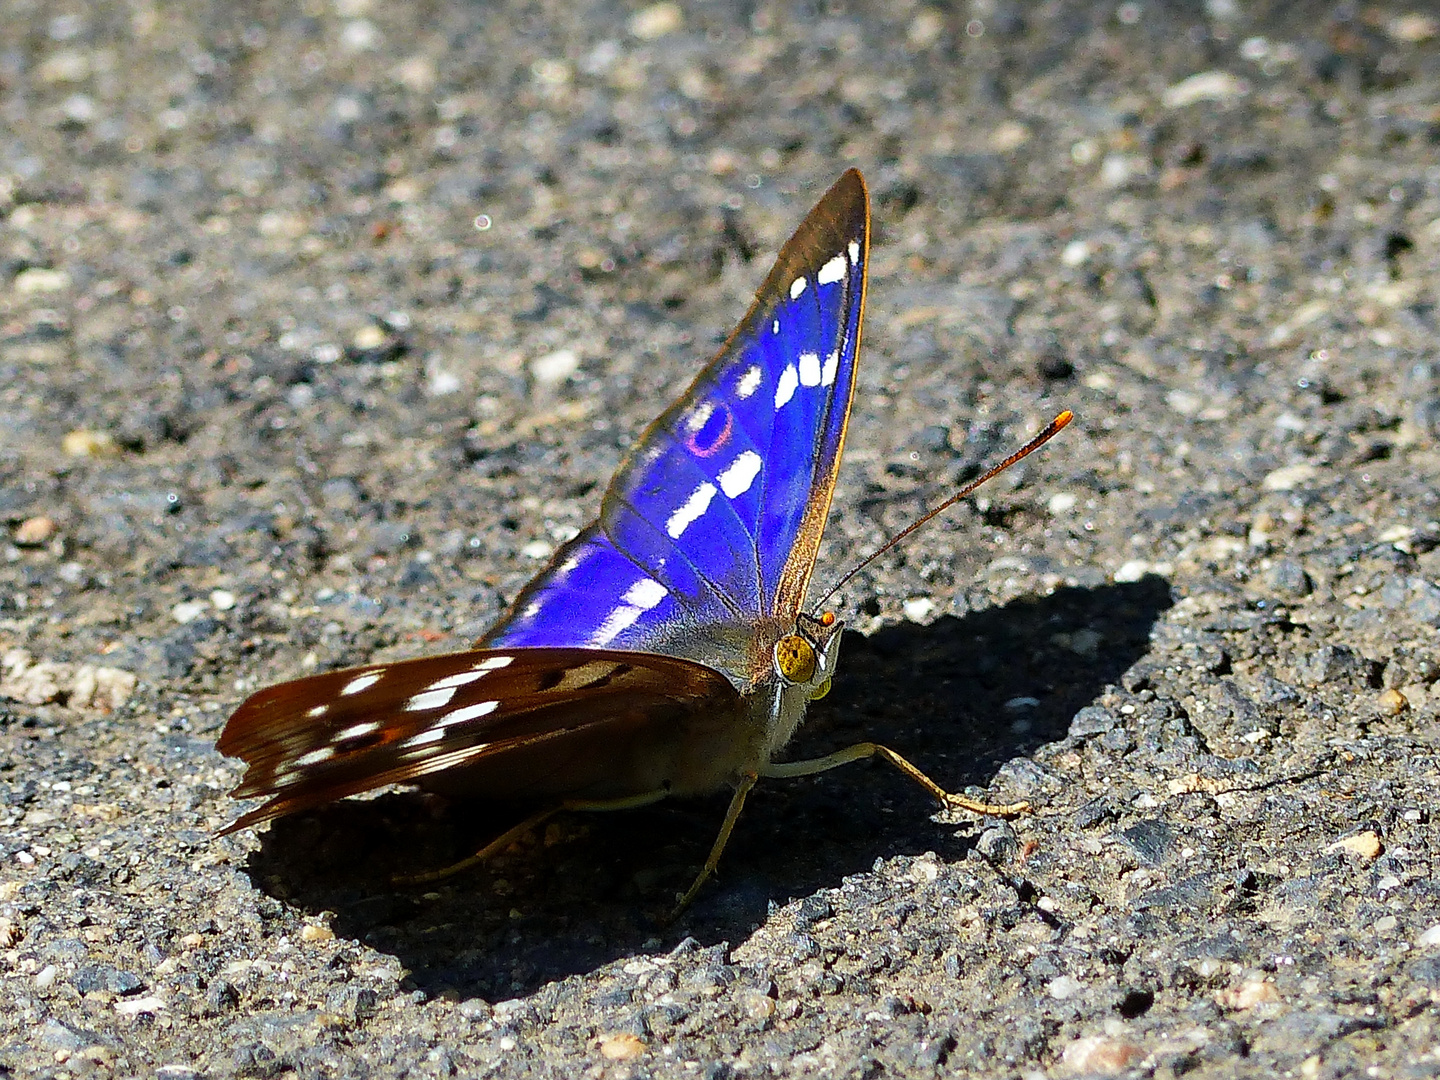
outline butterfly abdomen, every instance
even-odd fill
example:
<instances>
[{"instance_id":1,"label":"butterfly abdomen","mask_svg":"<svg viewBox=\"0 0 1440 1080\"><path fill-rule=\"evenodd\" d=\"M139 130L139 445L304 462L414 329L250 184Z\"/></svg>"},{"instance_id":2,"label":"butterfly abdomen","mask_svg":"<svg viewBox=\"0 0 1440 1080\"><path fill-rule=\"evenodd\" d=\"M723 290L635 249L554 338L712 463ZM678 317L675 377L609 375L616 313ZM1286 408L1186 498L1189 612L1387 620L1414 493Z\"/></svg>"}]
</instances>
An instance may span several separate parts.
<instances>
[{"instance_id":1,"label":"butterfly abdomen","mask_svg":"<svg viewBox=\"0 0 1440 1080\"><path fill-rule=\"evenodd\" d=\"M455 796L494 799L541 799L622 800L651 794L704 795L725 789L743 774L767 760L765 709L756 709L757 699L746 697L702 711L661 695L649 696L630 692L626 711L590 725L579 723L567 729L563 739L540 736L497 755L426 777L421 784L428 790Z\"/></svg>"}]
</instances>

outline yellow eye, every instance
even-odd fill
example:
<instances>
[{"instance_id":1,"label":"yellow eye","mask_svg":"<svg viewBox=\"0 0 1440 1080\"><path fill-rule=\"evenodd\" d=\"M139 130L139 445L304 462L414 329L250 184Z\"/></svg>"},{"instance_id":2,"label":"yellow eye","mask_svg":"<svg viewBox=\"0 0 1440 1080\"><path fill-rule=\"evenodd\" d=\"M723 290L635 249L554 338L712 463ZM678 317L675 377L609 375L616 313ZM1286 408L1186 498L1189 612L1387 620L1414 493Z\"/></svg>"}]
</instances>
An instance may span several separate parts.
<instances>
[{"instance_id":1,"label":"yellow eye","mask_svg":"<svg viewBox=\"0 0 1440 1080\"><path fill-rule=\"evenodd\" d=\"M827 677L816 687L809 694L811 700L818 700L824 697L830 692L832 684L832 679Z\"/></svg>"},{"instance_id":2,"label":"yellow eye","mask_svg":"<svg viewBox=\"0 0 1440 1080\"><path fill-rule=\"evenodd\" d=\"M817 662L814 650L807 640L799 635L792 634L781 638L776 644L774 650L775 663L782 676L791 683L808 683L815 675Z\"/></svg>"}]
</instances>

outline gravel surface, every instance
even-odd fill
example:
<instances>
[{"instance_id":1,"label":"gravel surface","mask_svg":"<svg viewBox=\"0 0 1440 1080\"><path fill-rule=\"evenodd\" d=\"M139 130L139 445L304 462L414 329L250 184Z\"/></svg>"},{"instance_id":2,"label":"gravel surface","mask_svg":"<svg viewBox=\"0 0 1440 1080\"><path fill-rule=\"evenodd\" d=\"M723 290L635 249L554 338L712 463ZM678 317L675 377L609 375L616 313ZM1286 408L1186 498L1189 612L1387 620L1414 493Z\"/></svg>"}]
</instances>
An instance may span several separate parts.
<instances>
[{"instance_id":1,"label":"gravel surface","mask_svg":"<svg viewBox=\"0 0 1440 1080\"><path fill-rule=\"evenodd\" d=\"M1424 3L1022 3L659 4L85 3L9 0L0 27L0 1076L757 1077L767 1076L1440 1076L1440 884L1436 878L1440 424L1440 21ZM487 866L422 892L389 882L470 852L518 815L394 790L219 839L240 769L212 748L228 712L253 688L313 670L464 646L589 516L624 449L714 350L813 199L850 164L866 171L875 212L866 353L818 586L1064 407L1078 419L1055 443L846 587L843 671L792 749L812 756L866 737L889 742L947 784L1039 807L1013 823L942 814L882 764L757 789L716 879L674 926L659 918L711 844L725 798L558 821Z\"/></svg>"}]
</instances>

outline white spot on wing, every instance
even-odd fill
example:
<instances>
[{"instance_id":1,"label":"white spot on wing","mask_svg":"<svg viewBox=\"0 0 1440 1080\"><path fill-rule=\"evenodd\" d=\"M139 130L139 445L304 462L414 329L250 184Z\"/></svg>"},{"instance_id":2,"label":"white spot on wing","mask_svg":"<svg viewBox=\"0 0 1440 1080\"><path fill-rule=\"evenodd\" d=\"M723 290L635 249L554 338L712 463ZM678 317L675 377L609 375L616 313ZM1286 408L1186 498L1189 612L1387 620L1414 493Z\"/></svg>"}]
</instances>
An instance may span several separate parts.
<instances>
[{"instance_id":1,"label":"white spot on wing","mask_svg":"<svg viewBox=\"0 0 1440 1080\"><path fill-rule=\"evenodd\" d=\"M364 737L380 729L382 725L374 720L355 724L337 733L334 737L334 742L345 742Z\"/></svg>"},{"instance_id":2,"label":"white spot on wing","mask_svg":"<svg viewBox=\"0 0 1440 1080\"><path fill-rule=\"evenodd\" d=\"M798 374L800 385L807 387L812 387L820 384L821 374L819 355L813 352L803 352L798 358Z\"/></svg>"},{"instance_id":3,"label":"white spot on wing","mask_svg":"<svg viewBox=\"0 0 1440 1080\"><path fill-rule=\"evenodd\" d=\"M630 586L622 597L623 602L608 614L588 643L594 647L605 647L621 633L635 623L642 614L658 605L668 594L668 590L658 582L647 577L641 579Z\"/></svg>"},{"instance_id":4,"label":"white spot on wing","mask_svg":"<svg viewBox=\"0 0 1440 1080\"><path fill-rule=\"evenodd\" d=\"M645 610L654 609L668 594L668 589L657 581L649 578L642 578L630 587L623 596L624 601Z\"/></svg>"},{"instance_id":5,"label":"white spot on wing","mask_svg":"<svg viewBox=\"0 0 1440 1080\"><path fill-rule=\"evenodd\" d=\"M736 395L741 399L748 399L759 387L762 377L762 372L760 366L756 365L749 368L736 384Z\"/></svg>"},{"instance_id":6,"label":"white spot on wing","mask_svg":"<svg viewBox=\"0 0 1440 1080\"><path fill-rule=\"evenodd\" d=\"M334 747L326 746L308 752L295 759L295 765L302 768L309 767L323 763L336 756Z\"/></svg>"},{"instance_id":7,"label":"white spot on wing","mask_svg":"<svg viewBox=\"0 0 1440 1080\"><path fill-rule=\"evenodd\" d=\"M734 499L749 490L762 467L762 460L759 454L753 451L748 450L741 453L718 477L722 489L727 497Z\"/></svg>"},{"instance_id":8,"label":"white spot on wing","mask_svg":"<svg viewBox=\"0 0 1440 1080\"><path fill-rule=\"evenodd\" d=\"M439 727L432 727L420 732L404 741L402 747L421 747L439 741L445 737L443 729Z\"/></svg>"},{"instance_id":9,"label":"white spot on wing","mask_svg":"<svg viewBox=\"0 0 1440 1080\"><path fill-rule=\"evenodd\" d=\"M858 265L860 250L860 246L857 240L851 240L848 245L848 250L850 261L852 265Z\"/></svg>"},{"instance_id":10,"label":"white spot on wing","mask_svg":"<svg viewBox=\"0 0 1440 1080\"><path fill-rule=\"evenodd\" d=\"M441 708L447 705L456 692L456 686L448 686L419 693L408 699L404 706L405 711L421 711Z\"/></svg>"},{"instance_id":11,"label":"white spot on wing","mask_svg":"<svg viewBox=\"0 0 1440 1080\"><path fill-rule=\"evenodd\" d=\"M497 655L488 657L475 665L475 670L484 671L494 670L506 667L513 663L514 657L507 655Z\"/></svg>"},{"instance_id":12,"label":"white spot on wing","mask_svg":"<svg viewBox=\"0 0 1440 1080\"><path fill-rule=\"evenodd\" d=\"M326 703L315 706L306 711L305 716L312 718L317 718L324 715L329 710L330 706Z\"/></svg>"},{"instance_id":13,"label":"white spot on wing","mask_svg":"<svg viewBox=\"0 0 1440 1080\"><path fill-rule=\"evenodd\" d=\"M785 405L792 397L798 385L798 375L794 364L789 364L781 373L775 394L774 406L777 411Z\"/></svg>"},{"instance_id":14,"label":"white spot on wing","mask_svg":"<svg viewBox=\"0 0 1440 1080\"><path fill-rule=\"evenodd\" d=\"M843 280L847 272L847 266L843 255L837 255L825 263L816 275L816 280L818 285L832 284Z\"/></svg>"},{"instance_id":15,"label":"white spot on wing","mask_svg":"<svg viewBox=\"0 0 1440 1080\"><path fill-rule=\"evenodd\" d=\"M703 514L708 507L716 492L716 487L708 482L703 482L694 490L686 501L671 514L666 523L666 532L673 539L679 539L688 527Z\"/></svg>"},{"instance_id":16,"label":"white spot on wing","mask_svg":"<svg viewBox=\"0 0 1440 1080\"><path fill-rule=\"evenodd\" d=\"M826 356L821 376L821 386L829 386L834 383L838 368L839 352L837 348Z\"/></svg>"},{"instance_id":17,"label":"white spot on wing","mask_svg":"<svg viewBox=\"0 0 1440 1080\"><path fill-rule=\"evenodd\" d=\"M589 644L594 647L602 647L608 645L621 633L632 625L643 612L640 608L629 605L621 605L609 613L599 628L591 638Z\"/></svg>"},{"instance_id":18,"label":"white spot on wing","mask_svg":"<svg viewBox=\"0 0 1440 1080\"><path fill-rule=\"evenodd\" d=\"M340 696L346 696L360 693L368 689L381 679L384 669L363 673L351 679L340 691Z\"/></svg>"},{"instance_id":19,"label":"white spot on wing","mask_svg":"<svg viewBox=\"0 0 1440 1080\"><path fill-rule=\"evenodd\" d=\"M486 701L457 709L443 716L436 722L439 727L447 727L466 722L487 715L495 710L499 706L499 701Z\"/></svg>"},{"instance_id":20,"label":"white spot on wing","mask_svg":"<svg viewBox=\"0 0 1440 1080\"><path fill-rule=\"evenodd\" d=\"M466 685L484 676L485 672L474 670L455 674L439 680L427 687L428 691L436 691L448 688L454 688Z\"/></svg>"},{"instance_id":21,"label":"white spot on wing","mask_svg":"<svg viewBox=\"0 0 1440 1080\"><path fill-rule=\"evenodd\" d=\"M795 279L791 284L789 290L789 295L792 300L797 300L804 292L808 284L807 280L803 275Z\"/></svg>"},{"instance_id":22,"label":"white spot on wing","mask_svg":"<svg viewBox=\"0 0 1440 1080\"><path fill-rule=\"evenodd\" d=\"M780 334L780 324L778 318L772 321L772 333L776 335Z\"/></svg>"}]
</instances>

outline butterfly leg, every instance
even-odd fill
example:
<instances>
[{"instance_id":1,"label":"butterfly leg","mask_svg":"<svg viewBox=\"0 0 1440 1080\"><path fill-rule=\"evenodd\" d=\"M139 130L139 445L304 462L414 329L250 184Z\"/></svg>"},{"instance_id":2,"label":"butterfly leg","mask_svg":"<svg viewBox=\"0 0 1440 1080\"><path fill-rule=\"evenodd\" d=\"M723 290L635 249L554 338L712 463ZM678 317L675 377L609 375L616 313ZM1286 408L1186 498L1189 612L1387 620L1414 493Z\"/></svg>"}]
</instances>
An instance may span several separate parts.
<instances>
[{"instance_id":1,"label":"butterfly leg","mask_svg":"<svg viewBox=\"0 0 1440 1080\"><path fill-rule=\"evenodd\" d=\"M820 758L794 762L770 763L763 768L760 774L768 778L790 778L814 775L854 761L877 757L886 761L927 791L945 808L967 810L973 813L1003 817L1013 817L1030 811L1030 804L1024 801L1008 804L995 804L948 792L897 752L879 744L867 742L857 744Z\"/></svg>"},{"instance_id":2,"label":"butterfly leg","mask_svg":"<svg viewBox=\"0 0 1440 1080\"><path fill-rule=\"evenodd\" d=\"M470 856L451 865L437 870L413 875L395 875L391 880L396 886L408 886L433 883L450 877L480 864L507 848L527 833L543 823L566 807L561 804L545 809L523 820Z\"/></svg>"},{"instance_id":3,"label":"butterfly leg","mask_svg":"<svg viewBox=\"0 0 1440 1080\"><path fill-rule=\"evenodd\" d=\"M751 772L742 775L733 795L719 833L703 866L690 888L679 898L667 921L673 921L689 906L703 885L717 868L721 856L729 840L749 793L758 781L758 774Z\"/></svg>"},{"instance_id":4,"label":"butterfly leg","mask_svg":"<svg viewBox=\"0 0 1440 1080\"><path fill-rule=\"evenodd\" d=\"M608 800L568 800L540 811L519 823L472 855L456 863L438 870L415 875L395 876L391 882L398 885L426 884L444 879L479 865L517 841L521 837L561 811L602 811L632 809L645 806L661 800L670 793L666 790L658 790L633 796Z\"/></svg>"}]
</instances>

